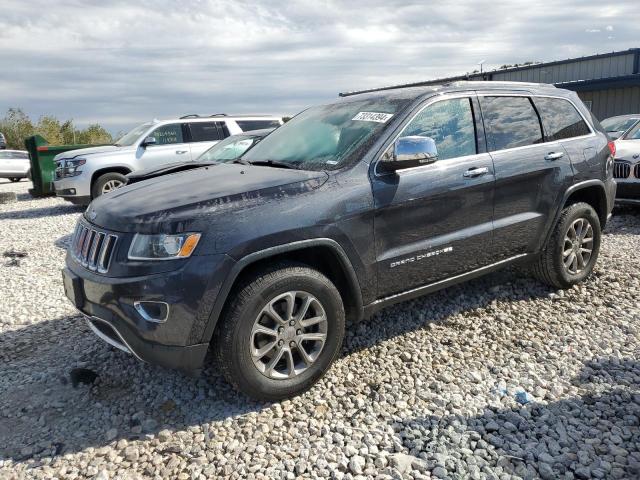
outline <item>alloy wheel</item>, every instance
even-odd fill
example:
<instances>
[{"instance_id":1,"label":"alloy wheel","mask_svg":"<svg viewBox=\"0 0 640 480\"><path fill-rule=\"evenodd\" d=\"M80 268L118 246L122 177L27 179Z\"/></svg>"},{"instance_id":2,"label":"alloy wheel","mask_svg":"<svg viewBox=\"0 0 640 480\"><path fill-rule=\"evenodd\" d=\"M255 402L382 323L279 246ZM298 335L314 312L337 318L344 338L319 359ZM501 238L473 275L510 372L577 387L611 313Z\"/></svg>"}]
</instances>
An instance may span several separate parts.
<instances>
[{"instance_id":1,"label":"alloy wheel","mask_svg":"<svg viewBox=\"0 0 640 480\"><path fill-rule=\"evenodd\" d=\"M578 218L572 223L567 232L564 239L563 250L563 261L564 267L569 274L576 275L582 272L588 265L592 255L593 249L594 234L592 224L585 218Z\"/></svg>"},{"instance_id":2,"label":"alloy wheel","mask_svg":"<svg viewBox=\"0 0 640 480\"><path fill-rule=\"evenodd\" d=\"M316 297L309 293L301 291L290 291L273 297L262 309L255 320L250 337L250 350L253 363L262 374L273 379L288 379L300 374L315 363L323 349L327 338L328 321L324 307Z\"/></svg>"},{"instance_id":3,"label":"alloy wheel","mask_svg":"<svg viewBox=\"0 0 640 480\"><path fill-rule=\"evenodd\" d=\"M118 180L109 180L103 185L102 190L102 194L105 194L110 192L123 186L124 183Z\"/></svg>"}]
</instances>

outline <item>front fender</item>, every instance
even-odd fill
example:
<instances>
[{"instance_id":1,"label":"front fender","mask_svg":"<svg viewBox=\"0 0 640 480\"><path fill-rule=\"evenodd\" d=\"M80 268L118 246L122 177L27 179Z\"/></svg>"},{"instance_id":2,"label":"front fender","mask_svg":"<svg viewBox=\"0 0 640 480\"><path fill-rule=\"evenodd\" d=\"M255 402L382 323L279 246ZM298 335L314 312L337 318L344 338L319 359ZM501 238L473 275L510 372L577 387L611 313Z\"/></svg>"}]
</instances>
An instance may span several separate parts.
<instances>
[{"instance_id":1,"label":"front fender","mask_svg":"<svg viewBox=\"0 0 640 480\"><path fill-rule=\"evenodd\" d=\"M357 320L362 319L364 314L360 283L350 260L341 245L333 239L325 238L319 238L298 241L286 244L275 246L251 253L236 262L232 267L224 282L220 288L212 309L208 322L203 334L202 342L210 342L225 304L234 284L243 270L257 261L285 253L316 246L328 247L335 253L340 262L343 269L351 290L355 296L354 300L358 310L357 315Z\"/></svg>"}]
</instances>

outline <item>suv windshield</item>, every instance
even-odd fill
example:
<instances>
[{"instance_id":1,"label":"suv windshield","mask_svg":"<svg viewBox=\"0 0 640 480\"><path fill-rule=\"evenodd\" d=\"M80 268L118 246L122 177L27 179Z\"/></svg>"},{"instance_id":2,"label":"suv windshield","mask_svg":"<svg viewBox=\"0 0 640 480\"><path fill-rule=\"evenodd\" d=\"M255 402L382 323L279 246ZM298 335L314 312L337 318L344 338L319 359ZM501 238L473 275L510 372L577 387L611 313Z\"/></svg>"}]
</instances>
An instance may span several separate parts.
<instances>
[{"instance_id":1,"label":"suv windshield","mask_svg":"<svg viewBox=\"0 0 640 480\"><path fill-rule=\"evenodd\" d=\"M130 146L134 144L138 140L142 134L152 126L152 122L148 122L134 128L118 140L115 144L117 146Z\"/></svg>"},{"instance_id":2,"label":"suv windshield","mask_svg":"<svg viewBox=\"0 0 640 480\"><path fill-rule=\"evenodd\" d=\"M407 98L382 98L377 97L364 100L348 101L314 107L304 111L274 131L244 155L243 159L250 163L257 162L273 162L273 164L285 164L297 169L310 170L331 170L343 167L358 159L362 154L380 135L395 114L406 106L411 100Z\"/></svg>"},{"instance_id":3,"label":"suv windshield","mask_svg":"<svg viewBox=\"0 0 640 480\"><path fill-rule=\"evenodd\" d=\"M221 141L206 151L199 157L197 159L198 162L223 162L233 160L238 158L258 142L259 142L262 136L253 136L244 135L240 136L232 136Z\"/></svg>"}]
</instances>

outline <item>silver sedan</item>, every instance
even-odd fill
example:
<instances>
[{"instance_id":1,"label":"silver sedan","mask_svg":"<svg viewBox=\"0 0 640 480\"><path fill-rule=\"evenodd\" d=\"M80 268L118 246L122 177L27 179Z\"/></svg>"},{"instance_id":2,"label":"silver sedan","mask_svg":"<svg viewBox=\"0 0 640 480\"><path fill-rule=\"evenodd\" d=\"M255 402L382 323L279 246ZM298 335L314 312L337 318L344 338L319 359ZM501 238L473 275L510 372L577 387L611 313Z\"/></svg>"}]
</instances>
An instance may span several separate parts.
<instances>
[{"instance_id":1,"label":"silver sedan","mask_svg":"<svg viewBox=\"0 0 640 480\"><path fill-rule=\"evenodd\" d=\"M30 168L29 155L27 151L17 150L0 150L0 178L7 178L13 182L18 182L23 178L27 178Z\"/></svg>"}]
</instances>

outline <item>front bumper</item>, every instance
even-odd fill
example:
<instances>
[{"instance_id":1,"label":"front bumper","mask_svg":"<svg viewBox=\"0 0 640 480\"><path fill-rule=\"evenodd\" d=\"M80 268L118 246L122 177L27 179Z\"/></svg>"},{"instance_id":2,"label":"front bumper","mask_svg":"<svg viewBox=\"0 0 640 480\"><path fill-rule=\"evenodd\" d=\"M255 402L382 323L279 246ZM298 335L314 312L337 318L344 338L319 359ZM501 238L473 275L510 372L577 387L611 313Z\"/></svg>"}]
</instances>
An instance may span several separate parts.
<instances>
[{"instance_id":1,"label":"front bumper","mask_svg":"<svg viewBox=\"0 0 640 480\"><path fill-rule=\"evenodd\" d=\"M90 179L85 179L85 175L81 174L80 176L64 178L54 180L53 184L56 195L75 204L85 205L91 202L90 185Z\"/></svg>"},{"instance_id":2,"label":"front bumper","mask_svg":"<svg viewBox=\"0 0 640 480\"><path fill-rule=\"evenodd\" d=\"M146 362L185 371L195 371L202 367L208 348L210 339L204 336L213 306L226 272L230 271L234 261L225 255L195 256L174 271L135 277L109 277L87 270L68 255L67 266L63 271L66 295L85 316L93 332L106 342ZM165 302L169 308L166 320L162 322L149 321L136 308L136 302Z\"/></svg>"}]
</instances>

